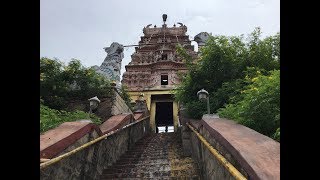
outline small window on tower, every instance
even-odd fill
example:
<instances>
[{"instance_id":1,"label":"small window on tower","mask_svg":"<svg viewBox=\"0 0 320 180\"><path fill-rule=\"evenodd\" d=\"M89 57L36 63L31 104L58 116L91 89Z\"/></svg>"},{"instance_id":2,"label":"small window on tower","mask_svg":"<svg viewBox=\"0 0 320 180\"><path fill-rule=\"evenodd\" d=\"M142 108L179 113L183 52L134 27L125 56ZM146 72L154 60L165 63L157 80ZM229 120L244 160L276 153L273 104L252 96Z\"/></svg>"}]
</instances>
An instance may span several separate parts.
<instances>
[{"instance_id":1,"label":"small window on tower","mask_svg":"<svg viewBox=\"0 0 320 180\"><path fill-rule=\"evenodd\" d=\"M162 56L162 60L167 60L167 54L163 54Z\"/></svg>"},{"instance_id":2,"label":"small window on tower","mask_svg":"<svg viewBox=\"0 0 320 180\"><path fill-rule=\"evenodd\" d=\"M168 85L168 75L161 75L161 85Z\"/></svg>"}]
</instances>

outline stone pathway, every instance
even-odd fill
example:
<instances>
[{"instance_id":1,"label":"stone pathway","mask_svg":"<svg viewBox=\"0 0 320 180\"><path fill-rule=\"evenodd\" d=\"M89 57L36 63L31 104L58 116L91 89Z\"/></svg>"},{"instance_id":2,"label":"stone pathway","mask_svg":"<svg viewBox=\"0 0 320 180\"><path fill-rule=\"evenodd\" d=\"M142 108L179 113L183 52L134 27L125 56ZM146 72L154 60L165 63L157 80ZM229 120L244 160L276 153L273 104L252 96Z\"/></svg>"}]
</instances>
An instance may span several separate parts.
<instances>
[{"instance_id":1,"label":"stone pathway","mask_svg":"<svg viewBox=\"0 0 320 180\"><path fill-rule=\"evenodd\" d=\"M126 152L116 163L104 170L101 179L200 179L199 170L197 163L195 163L191 157L184 156L182 152L182 147L181 140L176 133L161 133L159 134L151 134L143 138L136 143L134 147Z\"/></svg>"}]
</instances>

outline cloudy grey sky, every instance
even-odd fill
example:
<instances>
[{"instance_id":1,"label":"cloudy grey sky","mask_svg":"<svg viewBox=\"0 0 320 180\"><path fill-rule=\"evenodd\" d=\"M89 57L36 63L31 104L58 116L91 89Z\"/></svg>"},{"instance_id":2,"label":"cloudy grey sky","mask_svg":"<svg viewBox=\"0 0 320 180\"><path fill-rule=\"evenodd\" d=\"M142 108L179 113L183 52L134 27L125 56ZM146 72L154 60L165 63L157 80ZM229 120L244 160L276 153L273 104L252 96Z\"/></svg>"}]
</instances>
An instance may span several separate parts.
<instances>
[{"instance_id":1,"label":"cloudy grey sky","mask_svg":"<svg viewBox=\"0 0 320 180\"><path fill-rule=\"evenodd\" d=\"M137 44L143 34L141 29L148 24L155 24L159 27L162 23L162 14L168 14L167 23L170 28L175 22L181 22L188 27L188 34L191 38L200 32L208 32L213 34L226 35L246 35L253 31L255 27L261 27L263 37L274 34L280 30L280 0L170 0L62 0L41 0L40 11L40 56L51 58L55 57L64 62L69 62L71 58L80 59L83 64L87 67L95 65L100 66L107 54L103 48L108 46L113 42L117 42L124 45ZM124 66L129 63L131 54L134 52L134 48L125 48L121 72L124 73Z\"/></svg>"}]
</instances>

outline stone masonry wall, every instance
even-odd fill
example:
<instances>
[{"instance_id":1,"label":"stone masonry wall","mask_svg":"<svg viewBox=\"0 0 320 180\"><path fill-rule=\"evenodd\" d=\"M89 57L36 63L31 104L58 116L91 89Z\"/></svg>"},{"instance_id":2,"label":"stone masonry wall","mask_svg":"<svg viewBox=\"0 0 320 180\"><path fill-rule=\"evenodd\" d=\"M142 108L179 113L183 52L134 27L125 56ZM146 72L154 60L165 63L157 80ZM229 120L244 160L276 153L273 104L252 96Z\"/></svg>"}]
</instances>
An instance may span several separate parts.
<instances>
[{"instance_id":1,"label":"stone masonry wall","mask_svg":"<svg viewBox=\"0 0 320 180\"><path fill-rule=\"evenodd\" d=\"M85 179L83 180L92 179L99 179L99 177L102 173L103 169L111 165L119 159L121 155L125 153L134 143L144 136L150 132L149 122L149 118L144 120L140 121L133 125L123 129L114 134L109 136L105 139L66 158L41 170L40 171L40 179L46 180L57 179ZM89 139L89 135L87 135L78 140L81 144Z\"/></svg>"},{"instance_id":2,"label":"stone masonry wall","mask_svg":"<svg viewBox=\"0 0 320 180\"><path fill-rule=\"evenodd\" d=\"M99 137L99 134L95 131L92 132L87 134L81 138L73 144L65 149L65 150L58 154L57 156L59 156L65 153L69 152L78 147L82 145L95 139Z\"/></svg>"},{"instance_id":3,"label":"stone masonry wall","mask_svg":"<svg viewBox=\"0 0 320 180\"><path fill-rule=\"evenodd\" d=\"M209 149L199 140L196 134L187 127L185 123L188 122L207 140L209 144L213 147L244 176L249 179L255 180L262 179L280 179L280 144L272 139L257 132L251 129L241 125L231 120L220 118L216 118L203 115L202 120L193 120L181 117L183 125L181 138L182 138L184 152L188 154L192 154L193 158L198 161L202 173L203 179L235 179L230 173L216 157L210 153Z\"/></svg>"},{"instance_id":4,"label":"stone masonry wall","mask_svg":"<svg viewBox=\"0 0 320 180\"><path fill-rule=\"evenodd\" d=\"M101 118L102 121L106 121L108 119L112 116L121 114L126 113L131 113L132 115L132 112L125 102L116 90L113 90L112 96L108 97L102 97L104 98L98 97L101 101L97 109L93 111L94 114ZM79 110L87 112L89 111L89 103L86 99L85 101L77 101L69 102L67 108L68 112L69 111Z\"/></svg>"},{"instance_id":5,"label":"stone masonry wall","mask_svg":"<svg viewBox=\"0 0 320 180\"><path fill-rule=\"evenodd\" d=\"M248 175L242 167L237 160L235 160L225 147L224 147L214 138L210 135L210 134L205 128L201 127L200 129L200 133L209 143L211 145L224 157L242 174L246 177L248 177ZM222 167L218 170L221 172L217 172L217 174L221 174L223 172L225 177L231 176L230 175L230 173L228 171L226 172L221 169L221 168L225 169L220 165L222 163L218 162L213 163L207 162L206 167L207 170L211 169L211 168L219 163L220 167ZM209 151L206 147L202 147L202 149L206 149L204 155L205 155L204 159L208 158L215 159L215 158ZM208 175L214 174L214 172L212 173L208 173ZM192 136L196 136L195 134ZM216 170L215 166L214 169Z\"/></svg>"},{"instance_id":6,"label":"stone masonry wall","mask_svg":"<svg viewBox=\"0 0 320 180\"><path fill-rule=\"evenodd\" d=\"M111 114L114 115L122 114L125 113L131 113L132 115L132 112L128 106L127 106L125 102L121 97L118 92L115 92L114 100L113 101L113 105L111 110Z\"/></svg>"},{"instance_id":7,"label":"stone masonry wall","mask_svg":"<svg viewBox=\"0 0 320 180\"><path fill-rule=\"evenodd\" d=\"M197 160L199 164L203 178L203 179L210 180L218 179L231 180L235 179L229 172L218 160L215 156L211 154L209 150L205 147L194 133L191 133L190 136L192 150L192 154L193 158Z\"/></svg>"},{"instance_id":8,"label":"stone masonry wall","mask_svg":"<svg viewBox=\"0 0 320 180\"><path fill-rule=\"evenodd\" d=\"M226 180L235 178L230 174L228 170L224 168L224 167L215 156L211 154L207 147L204 146L198 138L195 133L194 133L184 124L187 122L191 122L197 129L199 125L199 121L195 120L190 120L182 118L183 125L181 134L184 152L186 155L191 154L194 159L197 160L199 167L201 171L202 178L207 180L222 179ZM207 141L216 149L232 164L238 166L235 166L242 174L246 176L246 173L224 148L213 138L209 134L204 128L200 128L200 134L204 136Z\"/></svg>"}]
</instances>

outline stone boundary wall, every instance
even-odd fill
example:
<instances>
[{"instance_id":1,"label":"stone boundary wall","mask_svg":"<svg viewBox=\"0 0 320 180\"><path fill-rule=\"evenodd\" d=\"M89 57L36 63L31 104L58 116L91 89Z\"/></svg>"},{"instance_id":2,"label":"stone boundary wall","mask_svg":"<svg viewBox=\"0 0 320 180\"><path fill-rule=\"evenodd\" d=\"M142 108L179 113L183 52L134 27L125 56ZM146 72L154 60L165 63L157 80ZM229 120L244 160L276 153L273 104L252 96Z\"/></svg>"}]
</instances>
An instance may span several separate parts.
<instances>
[{"instance_id":1,"label":"stone boundary wall","mask_svg":"<svg viewBox=\"0 0 320 180\"><path fill-rule=\"evenodd\" d=\"M66 122L55 128L48 131L40 135L40 158L50 159L64 153L72 150L79 146L96 138L102 135L100 128L96 125L91 123L91 121L85 120L79 120L81 121L70 122Z\"/></svg>"},{"instance_id":2,"label":"stone boundary wall","mask_svg":"<svg viewBox=\"0 0 320 180\"><path fill-rule=\"evenodd\" d=\"M121 97L117 91L115 91L115 96L113 97L113 101L112 105L113 105L111 110L111 114L114 115L122 114L124 113L128 113L132 114L133 113L130 109L126 104L124 100Z\"/></svg>"},{"instance_id":3,"label":"stone boundary wall","mask_svg":"<svg viewBox=\"0 0 320 180\"><path fill-rule=\"evenodd\" d=\"M134 116L131 114L119 114L121 115L117 115L113 116L99 126L102 133L103 134L105 134L111 131L113 131L122 127L135 121Z\"/></svg>"},{"instance_id":4,"label":"stone boundary wall","mask_svg":"<svg viewBox=\"0 0 320 180\"><path fill-rule=\"evenodd\" d=\"M280 179L280 143L251 129L236 123L230 120L219 118L213 118L203 117L202 120L193 120L182 117L182 141L185 154L192 154L193 158L198 161L203 179L235 179L229 172L210 152L201 142L198 138L184 123L188 122L216 149L238 170L246 177L249 179Z\"/></svg>"},{"instance_id":5,"label":"stone boundary wall","mask_svg":"<svg viewBox=\"0 0 320 180\"><path fill-rule=\"evenodd\" d=\"M100 117L103 122L113 116L125 113L129 113L131 114L133 113L130 109L126 104L117 91L118 90L113 90L111 96L105 97L97 97L99 98L101 102L100 102L98 107L93 113L99 117ZM89 112L89 102L90 101L87 100L83 101L73 101L68 103L68 105L67 110L69 111L80 110L85 112Z\"/></svg>"},{"instance_id":6,"label":"stone boundary wall","mask_svg":"<svg viewBox=\"0 0 320 180\"><path fill-rule=\"evenodd\" d=\"M78 152L64 159L41 170L40 171L40 179L46 180L57 179L98 179L102 173L103 169L104 169L111 165L119 159L122 154L123 154L134 145L134 143L144 136L150 133L150 120L148 117L147 119L139 121L135 124L121 130L116 133L109 136L105 139L94 144L89 147ZM75 146L86 143L89 139L90 133L80 138L76 143L68 147L67 151L76 148Z\"/></svg>"}]
</instances>

